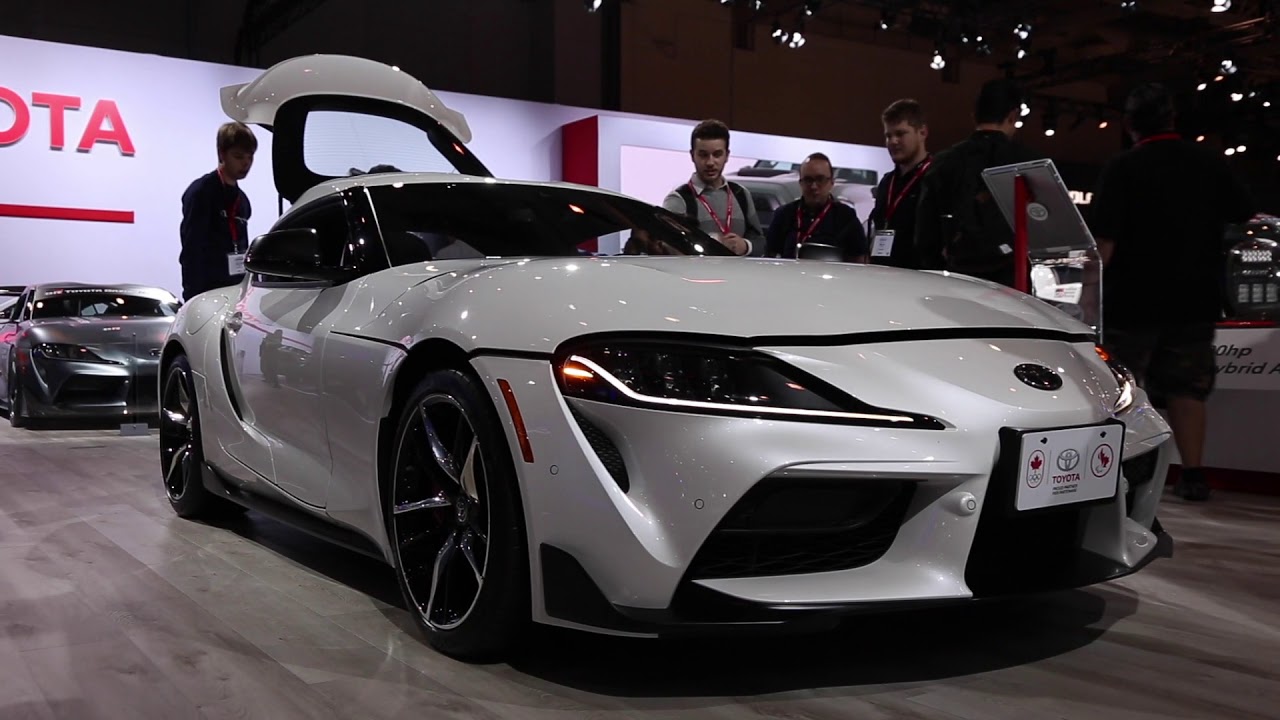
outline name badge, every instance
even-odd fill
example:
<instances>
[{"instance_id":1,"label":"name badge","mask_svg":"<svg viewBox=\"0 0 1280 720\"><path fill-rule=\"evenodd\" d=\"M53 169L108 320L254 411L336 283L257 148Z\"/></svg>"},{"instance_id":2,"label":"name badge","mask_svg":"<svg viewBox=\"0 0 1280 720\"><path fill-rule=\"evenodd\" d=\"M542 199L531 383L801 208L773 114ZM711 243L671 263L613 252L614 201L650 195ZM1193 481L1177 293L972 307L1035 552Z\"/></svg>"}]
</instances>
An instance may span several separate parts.
<instances>
[{"instance_id":1,"label":"name badge","mask_svg":"<svg viewBox=\"0 0 1280 720\"><path fill-rule=\"evenodd\" d=\"M887 257L891 255L895 235L893 230L882 230L877 232L874 236L871 255L874 257Z\"/></svg>"},{"instance_id":2,"label":"name badge","mask_svg":"<svg viewBox=\"0 0 1280 720\"><path fill-rule=\"evenodd\" d=\"M245 253L236 254L232 253L227 255L228 267L228 274L232 276L241 275L245 273Z\"/></svg>"}]
</instances>

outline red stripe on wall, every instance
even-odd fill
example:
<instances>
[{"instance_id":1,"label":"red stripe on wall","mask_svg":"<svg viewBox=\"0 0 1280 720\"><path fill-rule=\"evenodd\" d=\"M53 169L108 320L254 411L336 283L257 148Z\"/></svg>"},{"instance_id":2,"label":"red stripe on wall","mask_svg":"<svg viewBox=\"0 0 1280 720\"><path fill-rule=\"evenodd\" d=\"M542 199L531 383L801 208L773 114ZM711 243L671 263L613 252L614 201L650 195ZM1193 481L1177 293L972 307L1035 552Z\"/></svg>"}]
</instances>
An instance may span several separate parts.
<instances>
[{"instance_id":1,"label":"red stripe on wall","mask_svg":"<svg viewBox=\"0 0 1280 720\"><path fill-rule=\"evenodd\" d=\"M0 204L0 217L15 217L19 218L118 223L134 224L135 216L134 211L122 211L80 208L3 204Z\"/></svg>"},{"instance_id":2,"label":"red stripe on wall","mask_svg":"<svg viewBox=\"0 0 1280 720\"><path fill-rule=\"evenodd\" d=\"M598 116L591 116L563 126L561 130L562 150L562 179L566 182L599 187L599 129ZM592 252L598 251L598 241L593 240L581 245L582 249Z\"/></svg>"}]
</instances>

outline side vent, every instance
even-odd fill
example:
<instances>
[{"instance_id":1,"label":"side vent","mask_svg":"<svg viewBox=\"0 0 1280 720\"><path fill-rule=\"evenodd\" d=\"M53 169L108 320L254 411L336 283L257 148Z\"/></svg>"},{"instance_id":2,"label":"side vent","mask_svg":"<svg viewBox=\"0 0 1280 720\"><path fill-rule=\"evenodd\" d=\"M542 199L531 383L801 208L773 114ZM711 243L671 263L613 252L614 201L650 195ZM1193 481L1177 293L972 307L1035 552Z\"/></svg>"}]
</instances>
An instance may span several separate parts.
<instances>
[{"instance_id":1,"label":"side vent","mask_svg":"<svg viewBox=\"0 0 1280 720\"><path fill-rule=\"evenodd\" d=\"M573 417L586 437L589 443L619 488L625 493L629 491L630 484L626 466L619 450L610 438L596 425L588 419L570 402L569 407Z\"/></svg>"}]
</instances>

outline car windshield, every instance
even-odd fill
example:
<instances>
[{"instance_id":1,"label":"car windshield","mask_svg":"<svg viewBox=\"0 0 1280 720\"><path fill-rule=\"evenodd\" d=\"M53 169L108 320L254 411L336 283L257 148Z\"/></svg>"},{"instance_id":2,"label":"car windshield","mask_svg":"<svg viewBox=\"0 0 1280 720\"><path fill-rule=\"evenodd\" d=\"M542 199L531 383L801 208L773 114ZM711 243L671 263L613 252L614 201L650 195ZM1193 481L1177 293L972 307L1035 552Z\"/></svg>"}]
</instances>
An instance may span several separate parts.
<instances>
[{"instance_id":1,"label":"car windshield","mask_svg":"<svg viewBox=\"0 0 1280 720\"><path fill-rule=\"evenodd\" d=\"M369 188L391 264L397 266L415 262L485 257L574 256L592 253L586 249L593 240L605 248L617 243L623 254L676 255L731 255L730 250L681 218L663 209L633 199L582 189L518 183L461 182L457 183L399 183Z\"/></svg>"},{"instance_id":2,"label":"car windshield","mask_svg":"<svg viewBox=\"0 0 1280 720\"><path fill-rule=\"evenodd\" d=\"M93 318L98 317L124 318L131 317L171 317L177 313L177 303L156 297L106 290L55 289L46 291L38 296L33 306L31 315L32 319L67 317Z\"/></svg>"}]
</instances>

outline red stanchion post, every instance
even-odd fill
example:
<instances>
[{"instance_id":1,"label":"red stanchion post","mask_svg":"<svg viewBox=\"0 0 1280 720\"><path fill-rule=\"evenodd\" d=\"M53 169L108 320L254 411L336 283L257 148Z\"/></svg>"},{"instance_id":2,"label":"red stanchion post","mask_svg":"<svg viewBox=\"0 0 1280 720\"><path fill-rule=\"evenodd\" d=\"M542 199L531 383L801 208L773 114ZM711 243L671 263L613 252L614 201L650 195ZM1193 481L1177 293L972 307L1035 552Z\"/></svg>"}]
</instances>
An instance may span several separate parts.
<instances>
[{"instance_id":1,"label":"red stanchion post","mask_svg":"<svg viewBox=\"0 0 1280 720\"><path fill-rule=\"evenodd\" d=\"M1015 225L1014 250L1015 258L1015 289L1022 292L1029 292L1029 251L1027 209L1030 198L1029 188L1025 177L1018 174L1015 178L1015 200L1014 215Z\"/></svg>"}]
</instances>

